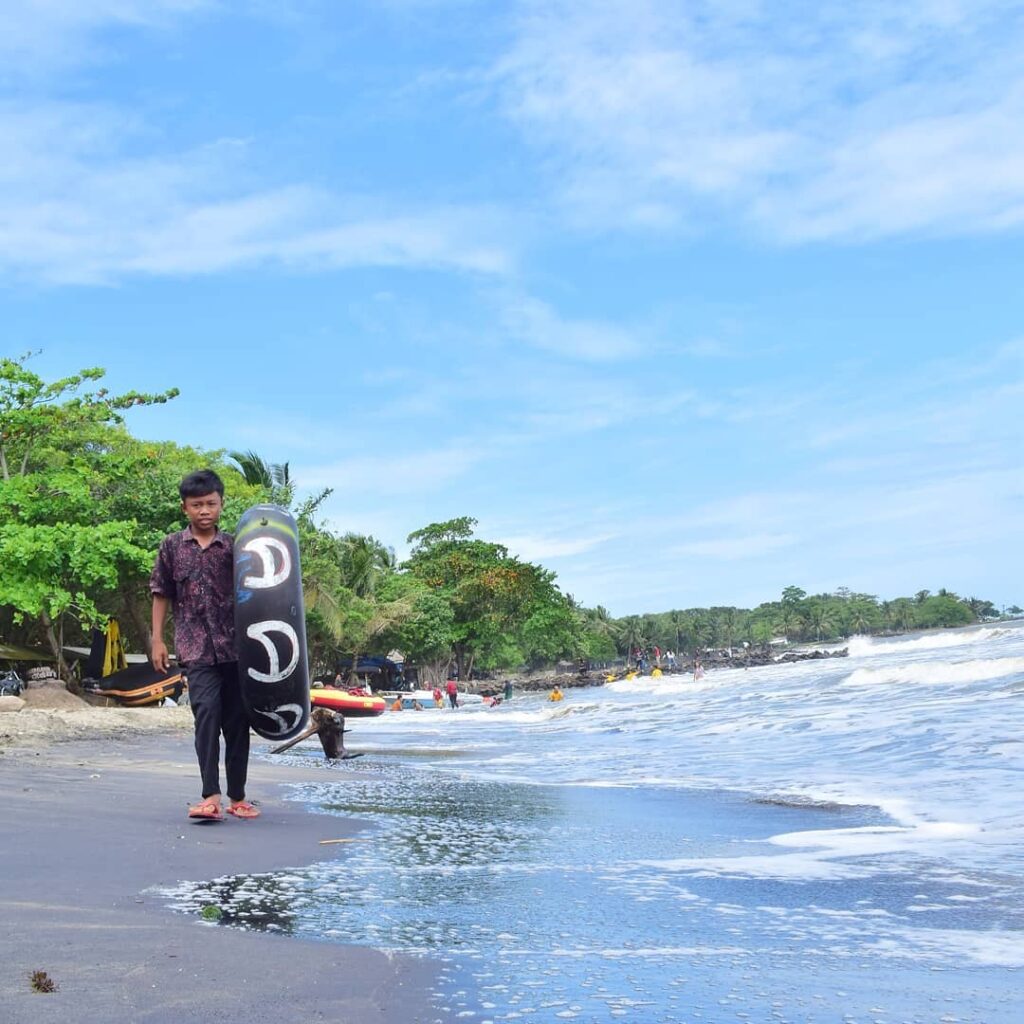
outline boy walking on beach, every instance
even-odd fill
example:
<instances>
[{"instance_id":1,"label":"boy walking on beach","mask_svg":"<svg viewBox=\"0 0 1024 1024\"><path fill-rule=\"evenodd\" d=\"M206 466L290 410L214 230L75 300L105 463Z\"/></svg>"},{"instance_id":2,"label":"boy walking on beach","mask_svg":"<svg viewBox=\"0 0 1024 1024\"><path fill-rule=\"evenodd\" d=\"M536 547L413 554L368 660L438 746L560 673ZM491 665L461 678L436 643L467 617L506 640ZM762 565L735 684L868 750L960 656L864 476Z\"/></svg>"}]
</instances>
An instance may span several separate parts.
<instances>
[{"instance_id":1,"label":"boy walking on beach","mask_svg":"<svg viewBox=\"0 0 1024 1024\"><path fill-rule=\"evenodd\" d=\"M225 741L225 766L229 804L227 812L239 818L257 818L261 812L245 799L249 749L249 727L242 703L234 631L233 537L217 528L223 505L224 484L216 473L207 469L193 472L183 479L178 490L189 526L164 538L149 582L153 597L151 661L157 670L167 672L170 657L163 637L168 608L174 609L175 643L179 664L187 678L189 697L194 719L195 745L202 782L202 800L188 810L192 819L223 820L219 774L221 733Z\"/></svg>"}]
</instances>

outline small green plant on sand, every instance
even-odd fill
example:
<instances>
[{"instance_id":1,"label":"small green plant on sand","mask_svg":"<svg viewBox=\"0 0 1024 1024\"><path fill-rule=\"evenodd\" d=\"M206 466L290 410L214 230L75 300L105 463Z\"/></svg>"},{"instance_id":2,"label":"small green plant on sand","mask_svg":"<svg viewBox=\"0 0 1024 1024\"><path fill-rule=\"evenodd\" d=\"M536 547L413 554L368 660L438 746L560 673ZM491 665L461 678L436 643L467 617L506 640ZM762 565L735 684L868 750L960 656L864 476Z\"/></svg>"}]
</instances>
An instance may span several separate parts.
<instances>
[{"instance_id":1,"label":"small green plant on sand","mask_svg":"<svg viewBox=\"0 0 1024 1024\"><path fill-rule=\"evenodd\" d=\"M216 921L220 920L224 913L218 905L205 905L201 911L201 916L204 920L211 921Z\"/></svg>"},{"instance_id":2,"label":"small green plant on sand","mask_svg":"<svg viewBox=\"0 0 1024 1024\"><path fill-rule=\"evenodd\" d=\"M39 993L51 993L57 990L57 986L54 980L43 970L34 970L30 976L30 982L32 990Z\"/></svg>"}]
</instances>

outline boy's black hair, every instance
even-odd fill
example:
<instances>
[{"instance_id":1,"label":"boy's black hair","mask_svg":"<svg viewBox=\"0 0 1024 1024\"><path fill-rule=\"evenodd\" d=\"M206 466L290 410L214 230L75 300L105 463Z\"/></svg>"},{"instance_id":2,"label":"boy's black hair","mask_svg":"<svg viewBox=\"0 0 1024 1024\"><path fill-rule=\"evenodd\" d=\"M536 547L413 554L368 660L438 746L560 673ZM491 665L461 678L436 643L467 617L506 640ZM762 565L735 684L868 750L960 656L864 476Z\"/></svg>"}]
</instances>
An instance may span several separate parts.
<instances>
[{"instance_id":1,"label":"boy's black hair","mask_svg":"<svg viewBox=\"0 0 1024 1024\"><path fill-rule=\"evenodd\" d=\"M202 469L189 474L182 480L179 486L179 494L183 502L188 498L201 497L216 492L222 499L224 495L224 484L220 477L213 471L209 469Z\"/></svg>"}]
</instances>

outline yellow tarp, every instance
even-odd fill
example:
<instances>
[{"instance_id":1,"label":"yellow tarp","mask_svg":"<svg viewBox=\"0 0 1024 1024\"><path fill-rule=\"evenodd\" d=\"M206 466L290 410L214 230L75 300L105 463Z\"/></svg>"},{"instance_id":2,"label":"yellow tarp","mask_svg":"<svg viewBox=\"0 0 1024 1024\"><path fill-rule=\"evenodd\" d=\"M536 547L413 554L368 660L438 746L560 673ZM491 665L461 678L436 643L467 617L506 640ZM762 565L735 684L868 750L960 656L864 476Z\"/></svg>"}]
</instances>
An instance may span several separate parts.
<instances>
[{"instance_id":1,"label":"yellow tarp","mask_svg":"<svg viewBox=\"0 0 1024 1024\"><path fill-rule=\"evenodd\" d=\"M103 670L103 678L128 666L117 620L111 619L108 623L106 634L106 640Z\"/></svg>"}]
</instances>

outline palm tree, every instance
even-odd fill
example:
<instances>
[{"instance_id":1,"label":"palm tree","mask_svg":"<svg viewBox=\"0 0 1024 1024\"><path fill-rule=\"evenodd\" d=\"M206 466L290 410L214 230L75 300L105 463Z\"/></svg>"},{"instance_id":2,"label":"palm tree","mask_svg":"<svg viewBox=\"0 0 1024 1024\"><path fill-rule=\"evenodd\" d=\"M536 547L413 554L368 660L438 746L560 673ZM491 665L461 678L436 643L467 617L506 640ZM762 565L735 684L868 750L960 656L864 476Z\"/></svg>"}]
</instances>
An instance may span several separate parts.
<instances>
[{"instance_id":1,"label":"palm tree","mask_svg":"<svg viewBox=\"0 0 1024 1024\"><path fill-rule=\"evenodd\" d=\"M856 601L851 605L850 621L849 623L852 630L859 634L870 633L871 627L871 621L869 613L870 607L866 602L860 601Z\"/></svg>"},{"instance_id":2,"label":"palm tree","mask_svg":"<svg viewBox=\"0 0 1024 1024\"><path fill-rule=\"evenodd\" d=\"M694 652L701 648L706 648L713 635L713 628L704 609L693 609L690 614L690 631L692 643L692 648Z\"/></svg>"},{"instance_id":3,"label":"palm tree","mask_svg":"<svg viewBox=\"0 0 1024 1024\"><path fill-rule=\"evenodd\" d=\"M340 567L343 584L357 596L363 598L371 598L375 595L378 583L385 574L395 569L396 560L394 551L371 536L347 532L340 540Z\"/></svg>"},{"instance_id":4,"label":"palm tree","mask_svg":"<svg viewBox=\"0 0 1024 1024\"><path fill-rule=\"evenodd\" d=\"M906 598L897 598L891 603L892 609L892 617L894 624L904 631L908 630L913 626L915 621L914 612L914 607L910 599Z\"/></svg>"},{"instance_id":5,"label":"palm tree","mask_svg":"<svg viewBox=\"0 0 1024 1024\"><path fill-rule=\"evenodd\" d=\"M821 641L823 632L833 627L829 610L823 603L816 602L811 605L808 615L809 624L815 631L817 641Z\"/></svg>"},{"instance_id":6,"label":"palm tree","mask_svg":"<svg viewBox=\"0 0 1024 1024\"><path fill-rule=\"evenodd\" d=\"M625 647L627 667L631 664L634 650L638 648L642 649L646 642L643 631L642 620L638 615L632 615L620 620L621 629L620 636L621 642Z\"/></svg>"},{"instance_id":7,"label":"palm tree","mask_svg":"<svg viewBox=\"0 0 1024 1024\"><path fill-rule=\"evenodd\" d=\"M738 610L734 607L730 606L721 610L719 617L719 627L725 640L727 647L731 649L735 644L739 623Z\"/></svg>"},{"instance_id":8,"label":"palm tree","mask_svg":"<svg viewBox=\"0 0 1024 1024\"><path fill-rule=\"evenodd\" d=\"M805 621L803 617L795 606L788 606L783 609L781 623L784 634L788 640L794 636L799 637L805 625Z\"/></svg>"},{"instance_id":9,"label":"palm tree","mask_svg":"<svg viewBox=\"0 0 1024 1024\"><path fill-rule=\"evenodd\" d=\"M378 586L387 573L394 571L396 564L395 552L371 536L349 532L339 539L339 566L342 584L351 594L354 600L349 601L341 619L343 626L336 638L351 647L352 661L350 679L354 686L357 677L359 656L373 639L410 613L412 600L382 601L377 598Z\"/></svg>"},{"instance_id":10,"label":"palm tree","mask_svg":"<svg viewBox=\"0 0 1024 1024\"><path fill-rule=\"evenodd\" d=\"M248 484L266 488L270 493L271 501L286 506L290 505L296 485L290 476L289 463L270 463L252 450L245 452L230 452L229 457Z\"/></svg>"},{"instance_id":11,"label":"palm tree","mask_svg":"<svg viewBox=\"0 0 1024 1024\"><path fill-rule=\"evenodd\" d=\"M683 638L685 631L685 625L686 621L685 614L679 610L673 610L669 612L669 619L674 631L675 641L674 650L679 653L683 647Z\"/></svg>"},{"instance_id":12,"label":"palm tree","mask_svg":"<svg viewBox=\"0 0 1024 1024\"><path fill-rule=\"evenodd\" d=\"M614 641L616 631L615 624L606 608L600 605L593 608L585 608L581 609L586 629L597 635L610 638Z\"/></svg>"}]
</instances>

